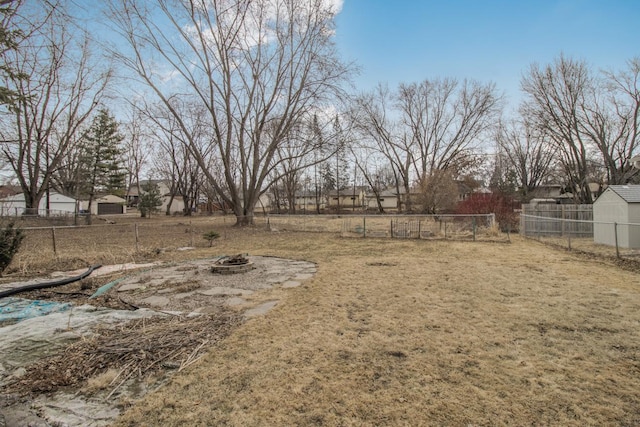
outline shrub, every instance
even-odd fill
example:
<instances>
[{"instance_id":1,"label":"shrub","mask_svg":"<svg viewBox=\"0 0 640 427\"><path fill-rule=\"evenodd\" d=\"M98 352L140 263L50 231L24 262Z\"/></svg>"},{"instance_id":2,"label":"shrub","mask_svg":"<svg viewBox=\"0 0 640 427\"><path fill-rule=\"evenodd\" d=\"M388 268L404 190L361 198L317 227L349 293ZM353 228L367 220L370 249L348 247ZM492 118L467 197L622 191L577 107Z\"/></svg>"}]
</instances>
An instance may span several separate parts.
<instances>
[{"instance_id":1,"label":"shrub","mask_svg":"<svg viewBox=\"0 0 640 427\"><path fill-rule=\"evenodd\" d=\"M19 228L15 227L13 221L5 227L0 229L0 276L11 262L15 254L18 250L25 236L23 231Z\"/></svg>"},{"instance_id":2,"label":"shrub","mask_svg":"<svg viewBox=\"0 0 640 427\"><path fill-rule=\"evenodd\" d=\"M209 247L212 247L213 241L220 237L219 233L215 231L210 231L206 233L203 236L204 239L209 241Z\"/></svg>"},{"instance_id":3,"label":"shrub","mask_svg":"<svg viewBox=\"0 0 640 427\"><path fill-rule=\"evenodd\" d=\"M470 195L467 199L459 203L456 214L487 214L494 213L499 226L502 231L512 230L516 230L518 225L518 217L514 210L519 204L513 200L510 196L498 193L475 193Z\"/></svg>"}]
</instances>

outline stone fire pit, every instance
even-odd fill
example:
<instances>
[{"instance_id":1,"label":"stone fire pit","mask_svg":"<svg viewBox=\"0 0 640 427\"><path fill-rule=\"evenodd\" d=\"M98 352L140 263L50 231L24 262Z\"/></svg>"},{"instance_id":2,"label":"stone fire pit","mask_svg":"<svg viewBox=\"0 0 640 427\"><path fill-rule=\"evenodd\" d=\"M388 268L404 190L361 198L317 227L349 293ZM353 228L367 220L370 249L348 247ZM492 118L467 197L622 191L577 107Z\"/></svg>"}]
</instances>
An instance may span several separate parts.
<instances>
[{"instance_id":1,"label":"stone fire pit","mask_svg":"<svg viewBox=\"0 0 640 427\"><path fill-rule=\"evenodd\" d=\"M242 254L238 254L230 257L223 257L217 260L211 268L211 272L215 274L237 274L246 272L255 269L254 264L248 259L246 255Z\"/></svg>"}]
</instances>

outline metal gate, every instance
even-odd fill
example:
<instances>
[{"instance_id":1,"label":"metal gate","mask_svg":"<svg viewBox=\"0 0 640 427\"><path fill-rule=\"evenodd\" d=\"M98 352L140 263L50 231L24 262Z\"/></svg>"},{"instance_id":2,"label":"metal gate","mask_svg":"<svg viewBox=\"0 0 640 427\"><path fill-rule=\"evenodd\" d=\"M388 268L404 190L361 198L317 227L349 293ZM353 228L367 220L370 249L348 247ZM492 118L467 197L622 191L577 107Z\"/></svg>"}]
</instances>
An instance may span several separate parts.
<instances>
[{"instance_id":1,"label":"metal gate","mask_svg":"<svg viewBox=\"0 0 640 427\"><path fill-rule=\"evenodd\" d=\"M414 239L420 238L420 220L398 219L392 220L391 238L408 238L406 239L416 238Z\"/></svg>"}]
</instances>

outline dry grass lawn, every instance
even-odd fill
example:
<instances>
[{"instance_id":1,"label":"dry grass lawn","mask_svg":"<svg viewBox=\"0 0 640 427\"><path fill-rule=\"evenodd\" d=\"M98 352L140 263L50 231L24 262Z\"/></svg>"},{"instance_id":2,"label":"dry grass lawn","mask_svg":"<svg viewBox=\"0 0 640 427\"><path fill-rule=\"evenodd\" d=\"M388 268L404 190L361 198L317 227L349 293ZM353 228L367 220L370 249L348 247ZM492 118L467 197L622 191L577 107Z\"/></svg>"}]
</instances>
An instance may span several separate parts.
<instances>
[{"instance_id":1,"label":"dry grass lawn","mask_svg":"<svg viewBox=\"0 0 640 427\"><path fill-rule=\"evenodd\" d=\"M332 425L640 425L640 282L638 274L605 263L516 238L511 244L373 239L343 239L332 234L245 232L229 232L228 237L196 252L164 255L197 257L244 252L308 260L318 263L318 274L298 289L275 289L259 296L265 300L280 299L280 304L266 316L250 319L190 368L174 376L171 382L133 406L117 421L117 425L207 426Z\"/></svg>"}]
</instances>

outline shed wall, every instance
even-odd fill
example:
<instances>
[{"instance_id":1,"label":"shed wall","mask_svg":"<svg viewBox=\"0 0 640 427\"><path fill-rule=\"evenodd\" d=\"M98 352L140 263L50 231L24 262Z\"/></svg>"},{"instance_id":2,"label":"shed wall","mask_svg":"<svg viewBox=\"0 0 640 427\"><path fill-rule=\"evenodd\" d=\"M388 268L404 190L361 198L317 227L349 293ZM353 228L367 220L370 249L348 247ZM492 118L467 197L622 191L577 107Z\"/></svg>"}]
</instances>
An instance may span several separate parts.
<instances>
[{"instance_id":1,"label":"shed wall","mask_svg":"<svg viewBox=\"0 0 640 427\"><path fill-rule=\"evenodd\" d=\"M594 243L610 245L614 246L616 243L613 223L625 223L629 222L628 206L626 202L614 192L610 190L606 190L596 201L593 206L594 232ZM621 247L628 247L629 243L628 234L624 232L629 228L625 226L623 232L622 227L618 227L618 245Z\"/></svg>"}]
</instances>

